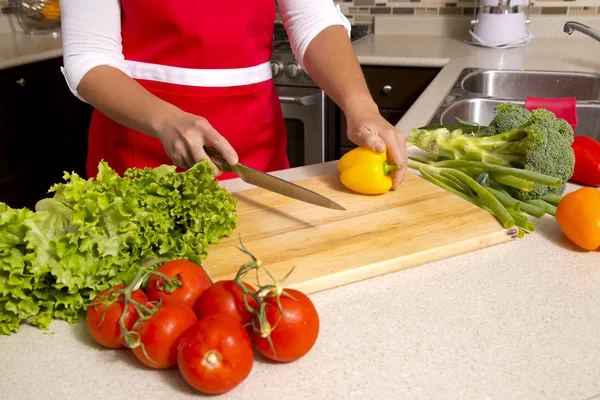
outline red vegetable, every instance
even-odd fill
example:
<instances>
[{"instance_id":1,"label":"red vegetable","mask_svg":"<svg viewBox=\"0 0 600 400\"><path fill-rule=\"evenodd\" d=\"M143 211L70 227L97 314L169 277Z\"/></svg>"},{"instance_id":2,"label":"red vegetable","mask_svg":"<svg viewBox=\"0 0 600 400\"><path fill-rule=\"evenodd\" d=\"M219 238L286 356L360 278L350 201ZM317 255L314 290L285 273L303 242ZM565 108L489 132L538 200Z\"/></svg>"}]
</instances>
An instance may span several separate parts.
<instances>
[{"instance_id":1,"label":"red vegetable","mask_svg":"<svg viewBox=\"0 0 600 400\"><path fill-rule=\"evenodd\" d=\"M195 310L199 319L212 315L220 313L227 314L243 325L247 325L251 323L254 316L245 306L243 298L243 293L239 286L232 280L225 280L216 282L203 293L199 298L198 305ZM256 311L258 307L252 296L246 295L246 299L248 303ZM251 285L243 283L251 292L255 290Z\"/></svg>"},{"instance_id":2,"label":"red vegetable","mask_svg":"<svg viewBox=\"0 0 600 400\"><path fill-rule=\"evenodd\" d=\"M86 312L86 322L88 330L93 338L99 343L106 347L116 349L126 347L121 339L122 332L119 321L124 310L124 297L122 293L116 293L109 295L109 289L106 289L97 295L92 301ZM130 303L125 313L124 320L124 325L127 330L131 330L135 322L139 319L139 315L134 306ZM134 290L131 295L131 299L145 306L149 301L144 292L140 290ZM124 285L117 285L111 288L117 290L121 289Z\"/></svg>"},{"instance_id":3,"label":"red vegetable","mask_svg":"<svg viewBox=\"0 0 600 400\"><path fill-rule=\"evenodd\" d=\"M194 309L201 295L211 284L210 278L202 267L196 264L186 260L173 260L162 265L155 271L165 275L169 279L166 283L164 279L155 274L151 274L146 290L148 297L151 301L157 301L162 298L162 305L173 304L184 304Z\"/></svg>"},{"instance_id":4,"label":"red vegetable","mask_svg":"<svg viewBox=\"0 0 600 400\"><path fill-rule=\"evenodd\" d=\"M215 314L200 320L182 336L178 346L177 354L177 363L179 370L186 381L194 388L204 393L211 394L220 394L230 391L244 381L250 373L254 363L252 346L249 335L242 325L230 316L223 314Z\"/></svg>"},{"instance_id":5,"label":"red vegetable","mask_svg":"<svg viewBox=\"0 0 600 400\"><path fill-rule=\"evenodd\" d=\"M572 145L575 155L575 170L573 175L570 180L587 186L600 187L600 143L592 138L585 136L576 136Z\"/></svg>"},{"instance_id":6,"label":"red vegetable","mask_svg":"<svg viewBox=\"0 0 600 400\"><path fill-rule=\"evenodd\" d=\"M311 300L302 292L292 289L286 289L279 298L283 309L283 316L275 326L281 314L275 297L264 299L267 303L265 314L270 327L276 327L270 332L259 333L255 331L252 336L256 348L262 355L270 359L281 362L289 362L297 360L307 354L316 342L318 336L320 324L318 314ZM274 354L266 336L270 336L275 352ZM255 321L255 329L260 330L259 323Z\"/></svg>"},{"instance_id":7,"label":"red vegetable","mask_svg":"<svg viewBox=\"0 0 600 400\"><path fill-rule=\"evenodd\" d=\"M157 369L163 369L175 367L177 364L177 347L180 339L185 332L197 322L196 315L190 307L182 304L170 304L159 307L161 308L147 320L141 322L136 326L135 331L140 335L140 339L143 346L134 347L133 351L136 357L143 363L149 367ZM149 358L144 354L144 349Z\"/></svg>"}]
</instances>

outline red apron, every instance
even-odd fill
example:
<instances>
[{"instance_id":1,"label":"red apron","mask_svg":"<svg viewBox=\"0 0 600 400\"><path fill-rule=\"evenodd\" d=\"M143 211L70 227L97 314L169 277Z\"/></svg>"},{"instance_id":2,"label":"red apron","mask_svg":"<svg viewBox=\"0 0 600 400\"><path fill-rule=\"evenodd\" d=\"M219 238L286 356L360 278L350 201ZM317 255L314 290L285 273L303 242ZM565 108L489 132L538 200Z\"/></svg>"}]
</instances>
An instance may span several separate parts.
<instances>
[{"instance_id":1,"label":"red apron","mask_svg":"<svg viewBox=\"0 0 600 400\"><path fill-rule=\"evenodd\" d=\"M176 1L154 0L121 0L123 53L128 74L154 95L188 112L206 118L216 130L228 140L238 154L240 162L262 171L271 171L289 168L286 152L286 131L280 104L271 76L270 63L276 6L274 0L256 0L250 6L247 0L213 1L185 0ZM89 177L96 176L98 163L103 159L121 175L129 167L154 167L163 164L173 164L159 140L123 126L95 110L92 118L89 135L87 171ZM228 179L236 176L225 172L219 179Z\"/></svg>"}]
</instances>

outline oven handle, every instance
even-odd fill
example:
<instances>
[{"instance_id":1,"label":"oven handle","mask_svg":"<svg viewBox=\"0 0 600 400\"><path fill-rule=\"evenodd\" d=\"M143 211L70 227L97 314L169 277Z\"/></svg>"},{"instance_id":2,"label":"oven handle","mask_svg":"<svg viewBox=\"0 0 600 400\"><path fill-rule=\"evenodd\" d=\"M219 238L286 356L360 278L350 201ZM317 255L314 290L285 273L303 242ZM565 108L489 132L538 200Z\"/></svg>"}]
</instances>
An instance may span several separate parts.
<instances>
[{"instance_id":1,"label":"oven handle","mask_svg":"<svg viewBox=\"0 0 600 400\"><path fill-rule=\"evenodd\" d=\"M287 96L279 96L280 103L295 104L300 105L309 106L317 104L320 99L320 94L313 94L315 95L301 96L297 97Z\"/></svg>"}]
</instances>

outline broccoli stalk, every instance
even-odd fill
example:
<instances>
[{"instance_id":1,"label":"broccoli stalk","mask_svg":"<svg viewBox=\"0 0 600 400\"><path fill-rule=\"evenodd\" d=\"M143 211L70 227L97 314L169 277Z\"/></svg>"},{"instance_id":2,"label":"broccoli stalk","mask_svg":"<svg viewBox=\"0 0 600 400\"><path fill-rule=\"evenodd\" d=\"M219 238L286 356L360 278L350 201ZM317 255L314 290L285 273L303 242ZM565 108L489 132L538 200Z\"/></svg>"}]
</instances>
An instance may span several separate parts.
<instances>
[{"instance_id":1,"label":"broccoli stalk","mask_svg":"<svg viewBox=\"0 0 600 400\"><path fill-rule=\"evenodd\" d=\"M573 132L567 121L555 117L553 113L544 109L538 109L530 113L519 106L505 103L497 108L497 116L485 131L498 130L521 123L520 125L489 136L463 134L461 129L450 130L444 127L433 129L412 129L407 142L425 151L435 160L476 161L488 164L519 169L523 171L534 172L554 179L551 184L547 182L540 182L512 173L508 176L503 176L487 167L483 171L495 172L496 181L505 185L511 196L523 201L538 199L544 196L563 195L566 181L572 176L574 169L574 155L571 145L573 141ZM534 182L534 185L526 184L522 179ZM525 112L516 112L519 108ZM525 123L521 122L529 115Z\"/></svg>"},{"instance_id":2,"label":"broccoli stalk","mask_svg":"<svg viewBox=\"0 0 600 400\"><path fill-rule=\"evenodd\" d=\"M457 118L459 125L429 126L412 130L407 143L426 151L430 157L425 159L409 158L409 167L418 170L423 178L481 208L495 216L505 228L518 227L518 238L534 231L534 225L527 218L527 214L539 218L547 214L555 215L556 207L561 200L568 179L572 176L574 168L574 155L571 145L573 141L573 131L568 123L547 110L541 109L530 112L517 104L503 103L497 107L495 119L486 127Z\"/></svg>"}]
</instances>

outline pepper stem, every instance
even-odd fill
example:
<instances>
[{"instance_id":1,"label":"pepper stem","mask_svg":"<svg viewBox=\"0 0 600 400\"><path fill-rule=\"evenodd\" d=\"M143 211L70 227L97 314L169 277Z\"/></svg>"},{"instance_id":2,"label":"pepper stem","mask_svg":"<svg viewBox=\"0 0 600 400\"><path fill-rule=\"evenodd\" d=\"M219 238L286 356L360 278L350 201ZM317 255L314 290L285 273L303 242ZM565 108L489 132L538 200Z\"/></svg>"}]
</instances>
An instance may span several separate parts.
<instances>
[{"instance_id":1,"label":"pepper stem","mask_svg":"<svg viewBox=\"0 0 600 400\"><path fill-rule=\"evenodd\" d=\"M384 170L384 174L387 176L393 171L401 169L401 166L400 166L396 164L391 164L387 161L384 161L383 166Z\"/></svg>"}]
</instances>

